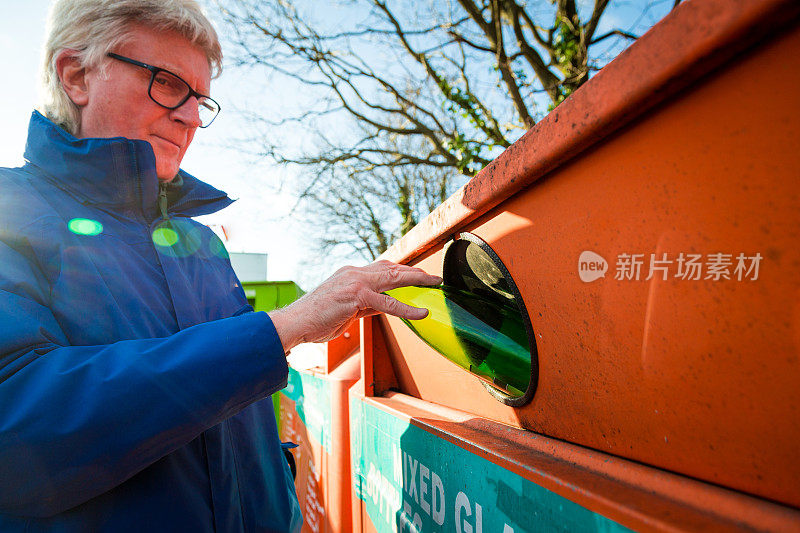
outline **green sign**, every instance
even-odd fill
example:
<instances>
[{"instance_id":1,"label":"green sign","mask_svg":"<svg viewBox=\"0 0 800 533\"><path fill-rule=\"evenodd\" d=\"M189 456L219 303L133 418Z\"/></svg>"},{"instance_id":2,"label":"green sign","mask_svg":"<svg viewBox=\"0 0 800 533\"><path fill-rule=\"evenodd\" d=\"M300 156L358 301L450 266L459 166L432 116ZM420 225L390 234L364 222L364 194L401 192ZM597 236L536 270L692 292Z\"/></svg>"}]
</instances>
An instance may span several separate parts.
<instances>
[{"instance_id":1,"label":"green sign","mask_svg":"<svg viewBox=\"0 0 800 533\"><path fill-rule=\"evenodd\" d=\"M309 433L321 444L327 453L331 454L331 437L330 428L331 424L330 385L328 381L307 373L300 372L290 367L287 385L281 392L295 403L295 409Z\"/></svg>"},{"instance_id":2,"label":"green sign","mask_svg":"<svg viewBox=\"0 0 800 533\"><path fill-rule=\"evenodd\" d=\"M515 533L538 531L582 531L619 532L628 530L620 525L460 447L362 402L355 402L350 407L351 438L353 446L353 481L356 495L362 500L373 524L380 533L398 532Z\"/></svg>"}]
</instances>

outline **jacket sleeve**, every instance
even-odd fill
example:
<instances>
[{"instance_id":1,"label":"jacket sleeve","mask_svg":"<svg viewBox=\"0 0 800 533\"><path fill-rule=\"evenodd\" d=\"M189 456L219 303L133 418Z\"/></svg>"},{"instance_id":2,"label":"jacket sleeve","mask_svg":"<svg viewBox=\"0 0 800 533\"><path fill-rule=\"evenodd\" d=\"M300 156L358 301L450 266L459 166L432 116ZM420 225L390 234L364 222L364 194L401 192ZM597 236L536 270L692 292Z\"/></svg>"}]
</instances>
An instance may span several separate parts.
<instances>
[{"instance_id":1,"label":"jacket sleeve","mask_svg":"<svg viewBox=\"0 0 800 533\"><path fill-rule=\"evenodd\" d=\"M251 313L193 326L166 338L123 341L103 346L68 346L63 332L46 304L46 284L37 265L28 260L26 255L0 238L0 512L21 516L45 517L57 514L110 490L154 462L197 437L203 431L285 386L288 370L279 337L266 313Z\"/></svg>"}]
</instances>

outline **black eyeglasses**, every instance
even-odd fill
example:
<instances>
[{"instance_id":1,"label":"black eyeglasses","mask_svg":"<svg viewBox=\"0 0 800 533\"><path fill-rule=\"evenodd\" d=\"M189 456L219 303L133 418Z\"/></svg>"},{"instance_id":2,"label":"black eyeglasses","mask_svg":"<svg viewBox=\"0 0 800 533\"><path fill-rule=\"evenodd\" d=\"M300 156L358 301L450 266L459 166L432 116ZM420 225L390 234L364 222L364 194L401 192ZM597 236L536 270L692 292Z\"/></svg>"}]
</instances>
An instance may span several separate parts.
<instances>
[{"instance_id":1,"label":"black eyeglasses","mask_svg":"<svg viewBox=\"0 0 800 533\"><path fill-rule=\"evenodd\" d=\"M180 107L191 97L195 97L198 102L198 108L201 128L206 128L212 123L221 110L220 105L210 97L196 92L185 80L168 70L150 65L115 53L106 53L109 57L149 70L151 74L148 90L149 97L157 104L168 109L176 109Z\"/></svg>"}]
</instances>

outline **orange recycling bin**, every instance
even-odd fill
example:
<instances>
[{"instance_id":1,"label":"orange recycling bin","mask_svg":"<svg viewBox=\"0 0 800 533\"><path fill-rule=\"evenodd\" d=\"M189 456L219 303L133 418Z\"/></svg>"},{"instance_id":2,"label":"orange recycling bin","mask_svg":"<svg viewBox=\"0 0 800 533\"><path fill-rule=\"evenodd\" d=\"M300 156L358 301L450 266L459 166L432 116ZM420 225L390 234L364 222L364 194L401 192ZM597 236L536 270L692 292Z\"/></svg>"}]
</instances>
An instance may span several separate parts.
<instances>
[{"instance_id":1,"label":"orange recycling bin","mask_svg":"<svg viewBox=\"0 0 800 533\"><path fill-rule=\"evenodd\" d=\"M296 466L296 489L304 520L303 531L335 533L351 532L351 478L349 448L348 391L360 376L360 360L357 351L359 341L358 322L341 336L326 344L326 358L324 365L306 370L290 369L287 387L280 394L280 439L298 444L292 451Z\"/></svg>"},{"instance_id":2,"label":"orange recycling bin","mask_svg":"<svg viewBox=\"0 0 800 533\"><path fill-rule=\"evenodd\" d=\"M514 532L538 530L800 530L800 192L800 3L783 0L693 0L685 1L399 241L383 257L443 275L447 282L513 303L524 317L531 355L531 376L525 391L474 376L488 355L474 354L466 369L446 360L395 317L362 319L360 356L361 380L349 393L353 529L361 531L405 531Z\"/></svg>"}]
</instances>

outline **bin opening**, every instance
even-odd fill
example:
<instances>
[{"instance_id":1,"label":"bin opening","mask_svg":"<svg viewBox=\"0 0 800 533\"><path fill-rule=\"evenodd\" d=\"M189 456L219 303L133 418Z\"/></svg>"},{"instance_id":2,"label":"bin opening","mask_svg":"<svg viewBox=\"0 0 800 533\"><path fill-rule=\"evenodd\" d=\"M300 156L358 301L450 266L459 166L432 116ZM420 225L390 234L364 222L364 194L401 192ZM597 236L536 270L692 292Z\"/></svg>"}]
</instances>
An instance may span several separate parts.
<instances>
[{"instance_id":1,"label":"bin opening","mask_svg":"<svg viewBox=\"0 0 800 533\"><path fill-rule=\"evenodd\" d=\"M468 370L480 378L489 393L502 403L516 407L526 404L532 399L538 385L538 359L534 334L528 313L520 293L509 272L498 256L485 241L470 233L460 233L445 248L443 263L443 277L445 285L472 295L458 298L458 304L497 332L512 339L525 348L522 354L503 349L496 343L474 343L463 330L456 329L456 338L475 365Z\"/></svg>"}]
</instances>

